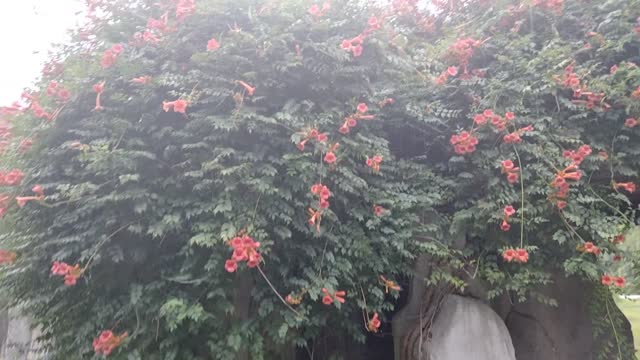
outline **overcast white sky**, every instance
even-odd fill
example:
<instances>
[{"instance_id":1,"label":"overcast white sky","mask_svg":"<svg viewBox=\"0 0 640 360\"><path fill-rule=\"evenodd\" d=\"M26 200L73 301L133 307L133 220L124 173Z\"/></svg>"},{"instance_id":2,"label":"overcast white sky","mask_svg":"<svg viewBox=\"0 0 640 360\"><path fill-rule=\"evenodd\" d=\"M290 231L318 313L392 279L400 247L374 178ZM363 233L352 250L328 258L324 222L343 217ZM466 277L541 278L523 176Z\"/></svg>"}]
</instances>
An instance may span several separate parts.
<instances>
[{"instance_id":1,"label":"overcast white sky","mask_svg":"<svg viewBox=\"0 0 640 360\"><path fill-rule=\"evenodd\" d=\"M29 86L39 74L51 43L65 41L67 37L67 29L73 28L80 19L76 13L84 8L81 0L0 0L2 7L0 14L0 43L2 47L2 56L0 56L0 106L9 104L18 99L23 88Z\"/></svg>"}]
</instances>

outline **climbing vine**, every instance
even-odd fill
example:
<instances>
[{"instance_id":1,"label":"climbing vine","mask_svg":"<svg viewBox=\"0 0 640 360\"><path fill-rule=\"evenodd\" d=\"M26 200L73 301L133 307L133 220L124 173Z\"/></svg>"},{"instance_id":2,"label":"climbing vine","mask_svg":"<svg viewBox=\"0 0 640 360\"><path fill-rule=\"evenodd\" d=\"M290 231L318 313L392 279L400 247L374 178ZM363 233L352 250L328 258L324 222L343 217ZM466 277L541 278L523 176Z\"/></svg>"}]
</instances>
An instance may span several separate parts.
<instances>
[{"instance_id":1,"label":"climbing vine","mask_svg":"<svg viewBox=\"0 0 640 360\"><path fill-rule=\"evenodd\" d=\"M469 267L490 285L490 297L509 290L524 300L530 290L548 281L547 270L555 267L614 288L623 288L627 279L611 272L613 262L626 260L618 246L634 223L640 158L640 69L638 69L640 1L510 1L462 0L434 1L427 9L410 0L374 5L342 0L320 2L240 0L88 0L87 22L44 68L38 86L26 90L14 105L0 109L2 147L0 263L4 265L0 285L15 302L27 302L55 358L64 359L101 355L125 359L228 359L247 351L256 359L278 357L284 343L314 353L314 346L328 331L359 341L388 321L419 254L428 254L449 266L436 271L440 280L464 287L458 275ZM463 247L449 239L465 237Z\"/></svg>"}]
</instances>

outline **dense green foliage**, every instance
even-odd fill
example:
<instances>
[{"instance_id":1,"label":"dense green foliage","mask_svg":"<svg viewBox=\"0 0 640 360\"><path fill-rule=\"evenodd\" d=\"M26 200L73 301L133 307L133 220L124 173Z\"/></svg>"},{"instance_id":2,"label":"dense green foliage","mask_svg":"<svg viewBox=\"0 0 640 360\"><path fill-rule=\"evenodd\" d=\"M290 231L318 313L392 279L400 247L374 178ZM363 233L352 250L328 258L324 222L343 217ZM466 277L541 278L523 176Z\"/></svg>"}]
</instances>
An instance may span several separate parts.
<instances>
[{"instance_id":1,"label":"dense green foliage","mask_svg":"<svg viewBox=\"0 0 640 360\"><path fill-rule=\"evenodd\" d=\"M640 11L640 0L568 1L556 8L553 1L447 1L443 9L417 10L410 0L377 7L337 0L322 15L309 14L309 4L297 1L197 0L194 13L176 20L176 1L120 1L99 1L90 23L58 56L63 69L43 75L39 104L59 111L54 122L44 122L28 110L13 119L14 133L31 134L35 145L25 156L7 156L6 167L21 167L28 176L14 195L26 194L33 184L42 184L46 198L19 209L13 205L4 219L1 248L18 252L17 262L5 268L0 284L15 301L25 302L43 328L57 359L93 357L91 341L103 329L130 333L112 359L229 359L244 350L255 359L276 359L283 343L309 349L328 332L364 340L365 328L360 313L392 311L398 292L385 293L379 275L398 281L408 275L416 255L427 252L448 264L437 276L460 286L459 270L468 266L491 285L491 296L509 290L522 299L547 279L545 269L558 266L596 281L608 270L618 249L612 240L632 226L635 213L628 193L613 184L637 181L640 164L640 127L625 126L625 119L640 115L640 100L631 94L640 86L640 37L634 30ZM561 154L588 144L593 152L581 162L582 178L572 184L563 211L550 199L556 174L572 162ZM224 270L232 251L227 242L243 230L259 242L263 263L251 269L240 263L235 274ZM318 208L310 186L321 182L331 190L330 206L323 214L320 232L308 224L310 207ZM48 272L54 260L81 265L85 271L71 288ZM473 126L473 117L487 109L516 115L501 132L490 125ZM361 57L340 48L341 42L364 32L372 15L383 25L364 38ZM562 82L572 63L583 93L605 94L585 105ZM480 142L471 154L455 154L449 139L464 129ZM338 130L359 103L367 103L373 119L362 120L345 135ZM141 40L148 18L158 19L167 12L169 31L153 30L158 42ZM526 265L502 261L503 248L527 248L530 258ZM63 106L44 94L53 79L73 94ZM346 303L322 304L322 288L347 291ZM328 134L328 144L309 140L303 152L295 147L312 128ZM502 160L511 160L522 170L513 185L501 171ZM127 44L112 66L99 65L112 44ZM505 144L502 136L530 124L534 130L522 132L522 143ZM187 114L163 110L163 101L188 100ZM504 206L516 207L509 231L500 231ZM92 111L96 100L92 85L104 82L100 111ZM329 145L338 142L336 163L323 162ZM601 249L599 256L575 249L591 241ZM375 154L383 157L379 173L364 162ZM278 297L301 295L301 304L288 307ZM463 235L468 240L464 249L453 246L449 240ZM221 47L207 51L209 39L216 38ZM463 39L473 39L463 52L458 50ZM130 80L142 76L152 77L141 85ZM253 95L240 81L256 88ZM374 206L386 209L377 217Z\"/></svg>"}]
</instances>

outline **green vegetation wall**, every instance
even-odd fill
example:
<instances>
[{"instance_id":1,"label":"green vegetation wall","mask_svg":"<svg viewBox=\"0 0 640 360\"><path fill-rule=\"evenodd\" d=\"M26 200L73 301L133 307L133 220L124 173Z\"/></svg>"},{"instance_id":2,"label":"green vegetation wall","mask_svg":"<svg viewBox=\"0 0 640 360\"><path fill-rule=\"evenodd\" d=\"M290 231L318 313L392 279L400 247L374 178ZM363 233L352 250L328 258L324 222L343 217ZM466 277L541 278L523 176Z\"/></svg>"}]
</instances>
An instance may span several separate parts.
<instances>
[{"instance_id":1,"label":"green vegetation wall","mask_svg":"<svg viewBox=\"0 0 640 360\"><path fill-rule=\"evenodd\" d=\"M323 2L238 0L90 0L86 26L74 32L74 41L60 48L43 71L39 87L27 90L16 104L2 109L2 222L0 287L11 301L25 305L42 329L55 359L82 359L104 354L116 359L229 359L244 351L256 359L277 359L284 343L310 352L327 333L360 341L387 322L417 255L428 253L445 265L431 280L465 286L456 274L467 268L491 285L491 297L508 291L523 300L549 279L545 270L555 266L608 286L623 288L626 280L613 271L615 262L628 259L618 248L635 217L634 195L640 167L640 68L640 0L537 0L511 1L435 0L428 6L409 0L376 5L340 0ZM454 248L449 240L462 234L468 240L465 248Z\"/></svg>"}]
</instances>

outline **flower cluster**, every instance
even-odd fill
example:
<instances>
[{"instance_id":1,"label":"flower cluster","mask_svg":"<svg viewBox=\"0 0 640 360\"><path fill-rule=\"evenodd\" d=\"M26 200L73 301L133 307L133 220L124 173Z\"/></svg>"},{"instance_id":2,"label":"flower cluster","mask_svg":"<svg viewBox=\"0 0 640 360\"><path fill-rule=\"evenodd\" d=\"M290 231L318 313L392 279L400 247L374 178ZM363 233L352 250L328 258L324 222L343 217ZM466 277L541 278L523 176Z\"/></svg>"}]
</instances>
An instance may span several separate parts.
<instances>
[{"instance_id":1,"label":"flower cluster","mask_svg":"<svg viewBox=\"0 0 640 360\"><path fill-rule=\"evenodd\" d=\"M366 160L366 165L372 169L375 173L378 173L380 169L380 165L382 161L382 157L378 155L374 155L373 157L368 157Z\"/></svg>"},{"instance_id":2,"label":"flower cluster","mask_svg":"<svg viewBox=\"0 0 640 360\"><path fill-rule=\"evenodd\" d=\"M502 131L506 129L507 123L515 119L515 114L512 112L506 112L503 118L495 114L490 109L484 111L484 115L490 117L491 121L491 125L495 127L497 131Z\"/></svg>"},{"instance_id":3,"label":"flower cluster","mask_svg":"<svg viewBox=\"0 0 640 360\"><path fill-rule=\"evenodd\" d=\"M529 259L529 255L526 249L520 248L512 249L514 248L510 248L503 250L502 256L505 261L510 262L527 263Z\"/></svg>"},{"instance_id":4,"label":"flower cluster","mask_svg":"<svg viewBox=\"0 0 640 360\"><path fill-rule=\"evenodd\" d=\"M601 279L601 283L606 286L614 285L619 288L623 288L626 284L626 279L623 277L613 277L609 275L605 274L604 274Z\"/></svg>"},{"instance_id":5,"label":"flower cluster","mask_svg":"<svg viewBox=\"0 0 640 360\"><path fill-rule=\"evenodd\" d=\"M143 32L134 34L134 40L133 45L138 46L140 46L146 43L153 43L153 44L157 43L161 40L160 39L153 31L149 30L144 30Z\"/></svg>"},{"instance_id":6,"label":"flower cluster","mask_svg":"<svg viewBox=\"0 0 640 360\"><path fill-rule=\"evenodd\" d=\"M246 261L249 268L253 268L259 265L261 258L261 254L256 250L260 246L260 242L257 242L247 234L243 234L235 237L229 241L229 245L234 249L231 258L225 261L225 270L231 273L236 271L238 262Z\"/></svg>"},{"instance_id":7,"label":"flower cluster","mask_svg":"<svg viewBox=\"0 0 640 360\"><path fill-rule=\"evenodd\" d=\"M31 94L27 92L23 92L21 98L29 103L28 104L27 108L32 111L33 115L38 118L43 118L49 121L54 120L54 115L48 112L41 106L37 96ZM19 106L18 107L18 103L14 103L14 105L10 108L3 108L5 112L11 109L11 113L6 115L12 115L18 112L22 112L24 109Z\"/></svg>"},{"instance_id":8,"label":"flower cluster","mask_svg":"<svg viewBox=\"0 0 640 360\"><path fill-rule=\"evenodd\" d=\"M179 100L171 101L163 101L162 107L165 112L172 110L177 113L181 113L185 115L188 104L189 103L185 100L177 99Z\"/></svg>"},{"instance_id":9,"label":"flower cluster","mask_svg":"<svg viewBox=\"0 0 640 360\"><path fill-rule=\"evenodd\" d=\"M0 171L0 186L11 186L20 185L24 177L24 173L18 169L14 169L8 172Z\"/></svg>"},{"instance_id":10,"label":"flower cluster","mask_svg":"<svg viewBox=\"0 0 640 360\"><path fill-rule=\"evenodd\" d=\"M159 36L161 36L166 33L173 29L168 25L168 13L166 13L159 18L161 19L149 18L147 20L147 27L142 32L138 32L134 34L134 45L142 45L146 43L158 43L160 40Z\"/></svg>"},{"instance_id":11,"label":"flower cluster","mask_svg":"<svg viewBox=\"0 0 640 360\"><path fill-rule=\"evenodd\" d=\"M481 126L486 124L490 122L492 126L494 126L496 130L501 131L505 130L509 122L515 120L515 114L512 112L505 112L504 118L494 113L493 109L487 109L482 112L484 113L474 115L473 120L475 125ZM525 131L530 131L533 129L530 127L526 127L516 131L520 134Z\"/></svg>"},{"instance_id":12,"label":"flower cluster","mask_svg":"<svg viewBox=\"0 0 640 360\"><path fill-rule=\"evenodd\" d=\"M49 112L48 112L42 107L38 101L35 100L30 103L29 109L32 110L33 114L35 117L44 119L48 121L54 120L53 119L53 115Z\"/></svg>"},{"instance_id":13,"label":"flower cluster","mask_svg":"<svg viewBox=\"0 0 640 360\"><path fill-rule=\"evenodd\" d=\"M184 20L187 17L195 13L196 7L195 0L178 0L177 2L175 15L176 13L176 19L180 22Z\"/></svg>"},{"instance_id":14,"label":"flower cluster","mask_svg":"<svg viewBox=\"0 0 640 360\"><path fill-rule=\"evenodd\" d=\"M0 265L5 264L10 264L16 261L17 255L16 253L11 251L3 250L0 249Z\"/></svg>"},{"instance_id":15,"label":"flower cluster","mask_svg":"<svg viewBox=\"0 0 640 360\"><path fill-rule=\"evenodd\" d=\"M304 151L305 148L305 144L310 140L315 140L321 143L325 143L328 139L327 134L325 133L320 133L317 129L313 128L303 134L303 139L298 143L296 145L300 151Z\"/></svg>"},{"instance_id":16,"label":"flower cluster","mask_svg":"<svg viewBox=\"0 0 640 360\"><path fill-rule=\"evenodd\" d=\"M614 182L614 187L617 189L622 189L628 192L629 193L633 193L636 191L636 187L635 183L631 182L627 182L621 183Z\"/></svg>"},{"instance_id":17,"label":"flower cluster","mask_svg":"<svg viewBox=\"0 0 640 360\"><path fill-rule=\"evenodd\" d=\"M462 155L475 152L478 141L477 137L471 133L467 131L463 131L456 135L452 135L450 139L450 144L454 146L454 150L456 154Z\"/></svg>"},{"instance_id":18,"label":"flower cluster","mask_svg":"<svg viewBox=\"0 0 640 360\"><path fill-rule=\"evenodd\" d=\"M118 57L122 52L124 49L123 45L119 44L114 44L111 48L105 51L102 57L101 64L104 69L108 68L114 65Z\"/></svg>"},{"instance_id":19,"label":"flower cluster","mask_svg":"<svg viewBox=\"0 0 640 360\"><path fill-rule=\"evenodd\" d=\"M350 128L356 127L358 120L371 120L376 117L373 115L367 115L368 109L367 104L363 103L359 103L357 106L357 111L353 114L345 118L345 121L339 129L339 133L346 134L350 132Z\"/></svg>"},{"instance_id":20,"label":"flower cluster","mask_svg":"<svg viewBox=\"0 0 640 360\"><path fill-rule=\"evenodd\" d=\"M319 233L320 230L320 225L322 217L323 210L329 208L329 203L328 199L332 194L328 187L320 183L316 183L311 188L311 193L318 196L318 209L309 208L309 214L310 216L308 220L309 225L314 226Z\"/></svg>"},{"instance_id":21,"label":"flower cluster","mask_svg":"<svg viewBox=\"0 0 640 360\"><path fill-rule=\"evenodd\" d=\"M463 39L457 39L448 49L448 56L461 67L464 74L468 73L467 67L474 52L474 49L482 45L482 41L469 38L465 38Z\"/></svg>"},{"instance_id":22,"label":"flower cluster","mask_svg":"<svg viewBox=\"0 0 640 360\"><path fill-rule=\"evenodd\" d=\"M319 208L324 209L325 209L329 208L329 204L328 200L331 195L332 195L331 192L328 187L320 183L319 183L312 185L311 190L310 190L312 194L317 195L319 199Z\"/></svg>"},{"instance_id":23,"label":"flower cluster","mask_svg":"<svg viewBox=\"0 0 640 360\"><path fill-rule=\"evenodd\" d=\"M476 48L482 45L482 41L467 38L457 40L448 48L448 55L455 65L449 66L437 79L437 83L445 83L449 77L468 76L469 72L480 75L483 70L468 70L469 64ZM576 151L566 151L563 155L573 161L571 165L557 173L552 185L555 192L552 196L559 208L564 208L570 181L579 181L582 174L577 168L585 158L591 154L591 148L584 144ZM234 253L225 263L226 272L236 272L239 262L246 261L249 268L257 267L261 261L260 244L243 232L228 242ZM488 109L472 118L476 126L482 126L490 123L499 132L515 130L503 136L504 144L521 144L523 134L534 130L531 125L516 130L516 125L508 122L515 120L515 115L509 111L503 116L495 115L493 110ZM574 71L574 64L565 67L560 83L574 91L574 103L584 103L588 109L599 107L606 109L610 106L604 102L605 94L588 92ZM303 152L307 141L314 140L323 144L324 154L321 163L333 164L338 160L335 153L340 144L327 145L328 136L314 128L304 133L301 141L295 145ZM372 16L368 21L368 27L355 38L342 40L341 47L357 58L362 54L364 40L373 32L381 28L381 21L385 18ZM310 208L309 224L320 230L320 222L324 209L329 208L329 198L333 195L327 186L318 183L311 186L311 193L318 196L317 210ZM450 142L457 154L474 153L479 142L475 128L451 136ZM167 11L159 20L148 18L147 27L139 36L142 41L154 43L159 41L158 36L170 30ZM96 354L109 355L128 334L117 336L110 331L104 331L92 342ZM55 261L50 272L54 275L64 276L66 285L75 285L84 270L78 265L73 266ZM355 113L347 117L338 132L348 134L359 120L373 119L374 115L367 115L368 107L365 103L359 103ZM195 13L195 0L172 0L178 22ZM528 263L529 255L525 248L507 248L501 253L506 262ZM104 69L113 66L124 49L123 45L115 44L103 54L101 63ZM510 159L501 162L502 171L510 184L516 183L521 175L520 169ZM393 7L398 13L417 14L417 0L392 0ZM64 102L70 100L70 93L53 80L46 91L47 95ZM326 305L345 302L346 291L331 292L323 287L322 302ZM163 101L163 110L185 114L190 102L181 99L173 101ZM20 185L23 175L18 169L6 174L0 172L0 185ZM44 189L37 184L31 189L37 196L15 197L19 207L23 207L28 201L44 199ZM532 0L533 5L561 12L564 0ZM504 207L501 228L504 232L510 229L509 219L517 213L512 205ZM319 19L331 8L328 1L321 5L312 5L308 11L311 16ZM45 112L34 97L29 107L36 116L52 120L56 115ZM377 312L368 321L369 314L365 313L366 328L373 333L379 331L381 323ZM382 156L376 155L367 158L366 163L375 173L379 172ZM385 292L402 290L397 283L380 276ZM100 98L105 82L92 86L96 96L95 110L102 110ZM244 90L244 94L237 93L241 100L245 95L253 96L256 88L242 81L236 81ZM0 264L15 261L16 253L0 250ZM598 254L600 249L591 242L586 242L580 247L584 252ZM285 298L288 304L300 304L304 292L297 294L292 293ZM613 182L613 186L633 193L636 189L635 183L617 183ZM11 197L6 194L0 194L0 215L5 212ZM9 114L25 110L19 103L11 107L1 108L0 112ZM215 39L210 39L207 44L207 51L214 51L220 48L220 43ZM464 1L434 0L435 5L464 4ZM376 216L381 216L387 211L381 205L373 205L373 211ZM635 117L625 120L625 127L632 128L639 124ZM10 135L10 125L0 126L0 136ZM146 84L150 77L140 77L130 81L137 84ZM76 149L86 149L87 145L76 142L69 146ZM608 275L603 275L602 284L609 285L613 280ZM393 99L383 99L380 108L393 103ZM615 279L616 287L621 279L620 287L624 286L624 277ZM25 139L25 149L32 144L31 139ZM640 86L633 96L640 97ZM88 0L93 4L107 0ZM489 0L480 0L479 3L488 4ZM300 55L300 47L296 44L296 50ZM616 236L614 243L622 242ZM615 73L617 66L611 69L611 73ZM0 142L0 150L4 147L4 143Z\"/></svg>"},{"instance_id":24,"label":"flower cluster","mask_svg":"<svg viewBox=\"0 0 640 360\"><path fill-rule=\"evenodd\" d=\"M578 76L574 71L574 62L565 67L562 77L555 76L556 81L557 81L562 85L567 88L573 89L575 91L580 89L581 82Z\"/></svg>"},{"instance_id":25,"label":"flower cluster","mask_svg":"<svg viewBox=\"0 0 640 360\"><path fill-rule=\"evenodd\" d=\"M585 105L587 109L593 109L597 107L606 110L610 109L611 105L603 101L605 94L603 93L596 93L589 91L587 87L582 85L581 81L577 74L574 71L574 62L565 67L562 77L555 76L556 81L566 88L573 89L573 98L572 102L575 104ZM615 72L617 68L609 70Z\"/></svg>"},{"instance_id":26,"label":"flower cluster","mask_svg":"<svg viewBox=\"0 0 640 360\"><path fill-rule=\"evenodd\" d=\"M519 167L515 167L515 166L512 160L505 160L501 162L501 170L504 175L505 173L507 177L507 181L511 184L516 184L519 178L519 174L520 170Z\"/></svg>"},{"instance_id":27,"label":"flower cluster","mask_svg":"<svg viewBox=\"0 0 640 360\"><path fill-rule=\"evenodd\" d=\"M363 44L363 38L362 34L359 35L351 39L345 39L342 41L340 46L343 50L348 51L352 53L354 57L358 57L362 55L363 49L362 42Z\"/></svg>"},{"instance_id":28,"label":"flower cluster","mask_svg":"<svg viewBox=\"0 0 640 360\"><path fill-rule=\"evenodd\" d=\"M585 158L592 154L592 148L588 145L583 145L578 148L578 151L568 150L563 151L562 155L563 157L571 160L575 165L579 166L583 162Z\"/></svg>"},{"instance_id":29,"label":"flower cluster","mask_svg":"<svg viewBox=\"0 0 640 360\"><path fill-rule=\"evenodd\" d=\"M549 196L549 200L553 202L558 208L562 210L566 207L566 200L570 187L570 181L578 181L581 179L582 173L578 168L578 166L574 163L564 169L557 172L555 177L551 185L555 192Z\"/></svg>"},{"instance_id":30,"label":"flower cluster","mask_svg":"<svg viewBox=\"0 0 640 360\"><path fill-rule=\"evenodd\" d=\"M14 101L11 106L6 106L0 107L0 116L9 116L17 114L22 112L25 110L21 104L17 101ZM26 92L22 94L24 95L22 96L27 95L34 99L36 98L31 95L26 93Z\"/></svg>"},{"instance_id":31,"label":"flower cluster","mask_svg":"<svg viewBox=\"0 0 640 360\"><path fill-rule=\"evenodd\" d=\"M69 91L57 82L55 81L51 81L48 86L46 90L46 92L47 96L54 97L63 102L65 102L69 100L71 96Z\"/></svg>"},{"instance_id":32,"label":"flower cluster","mask_svg":"<svg viewBox=\"0 0 640 360\"><path fill-rule=\"evenodd\" d=\"M329 145L327 149L327 151L323 159L327 164L334 164L337 159L335 153L339 147L339 143L334 143L336 144Z\"/></svg>"},{"instance_id":33,"label":"flower cluster","mask_svg":"<svg viewBox=\"0 0 640 360\"><path fill-rule=\"evenodd\" d=\"M458 67L454 66L450 66L444 71L436 78L436 84L441 85L445 84L449 77L455 77L458 73Z\"/></svg>"},{"instance_id":34,"label":"flower cluster","mask_svg":"<svg viewBox=\"0 0 640 360\"><path fill-rule=\"evenodd\" d=\"M521 135L525 133L525 132L529 132L533 131L533 126L531 125L527 125L529 126L523 127L511 133L507 134L503 137L503 140L505 144L517 144L522 142Z\"/></svg>"},{"instance_id":35,"label":"flower cluster","mask_svg":"<svg viewBox=\"0 0 640 360\"><path fill-rule=\"evenodd\" d=\"M583 244L579 245L577 249L581 252L588 253L596 255L596 256L600 254L600 248L590 241L588 241Z\"/></svg>"},{"instance_id":36,"label":"flower cluster","mask_svg":"<svg viewBox=\"0 0 640 360\"><path fill-rule=\"evenodd\" d=\"M516 213L516 211L512 205L507 205L503 210L503 218L502 223L500 227L502 231L509 231L510 229L509 219Z\"/></svg>"},{"instance_id":37,"label":"flower cluster","mask_svg":"<svg viewBox=\"0 0 640 360\"><path fill-rule=\"evenodd\" d=\"M600 109L606 110L610 109L611 105L603 101L605 94L603 93L597 93L586 91L577 88L574 92L574 98L572 101L573 103L578 104L585 105L587 109L602 108ZM585 97L585 99L581 98Z\"/></svg>"},{"instance_id":38,"label":"flower cluster","mask_svg":"<svg viewBox=\"0 0 640 360\"><path fill-rule=\"evenodd\" d=\"M367 327L367 329L371 332L375 333L378 332L381 324L381 322L379 319L378 313L376 312L368 322Z\"/></svg>"},{"instance_id":39,"label":"flower cluster","mask_svg":"<svg viewBox=\"0 0 640 360\"><path fill-rule=\"evenodd\" d=\"M107 356L111 354L113 350L119 346L124 339L128 336L127 331L117 336L112 331L106 330L101 332L99 336L93 340L93 344L94 352L98 355L102 355Z\"/></svg>"},{"instance_id":40,"label":"flower cluster","mask_svg":"<svg viewBox=\"0 0 640 360\"><path fill-rule=\"evenodd\" d=\"M152 30L156 30L162 33L166 32L169 30L168 21L168 13L166 13L159 18L161 19L148 18L147 21L147 29Z\"/></svg>"},{"instance_id":41,"label":"flower cluster","mask_svg":"<svg viewBox=\"0 0 640 360\"><path fill-rule=\"evenodd\" d=\"M363 50L363 40L373 32L381 28L381 20L374 16L371 16L368 21L368 26L362 33L351 39L344 39L341 43L340 47L344 50L352 53L354 57L358 57L362 54Z\"/></svg>"},{"instance_id":42,"label":"flower cluster","mask_svg":"<svg viewBox=\"0 0 640 360\"><path fill-rule=\"evenodd\" d=\"M64 284L68 286L72 286L76 285L78 278L82 275L83 271L78 264L73 267L64 262L54 261L51 270L52 275L60 276L64 276Z\"/></svg>"},{"instance_id":43,"label":"flower cluster","mask_svg":"<svg viewBox=\"0 0 640 360\"><path fill-rule=\"evenodd\" d=\"M346 296L346 292L344 291L335 291L332 296L331 294L326 288L322 288L322 293L324 294L322 298L322 300L323 304L328 305L332 304L334 301L338 301L340 303L345 303L345 301L344 297Z\"/></svg>"},{"instance_id":44,"label":"flower cluster","mask_svg":"<svg viewBox=\"0 0 640 360\"><path fill-rule=\"evenodd\" d=\"M312 5L308 10L308 13L313 16L317 18L319 18L325 15L326 13L330 8L331 7L329 2L325 1L322 5L322 7L321 7L316 4Z\"/></svg>"}]
</instances>

